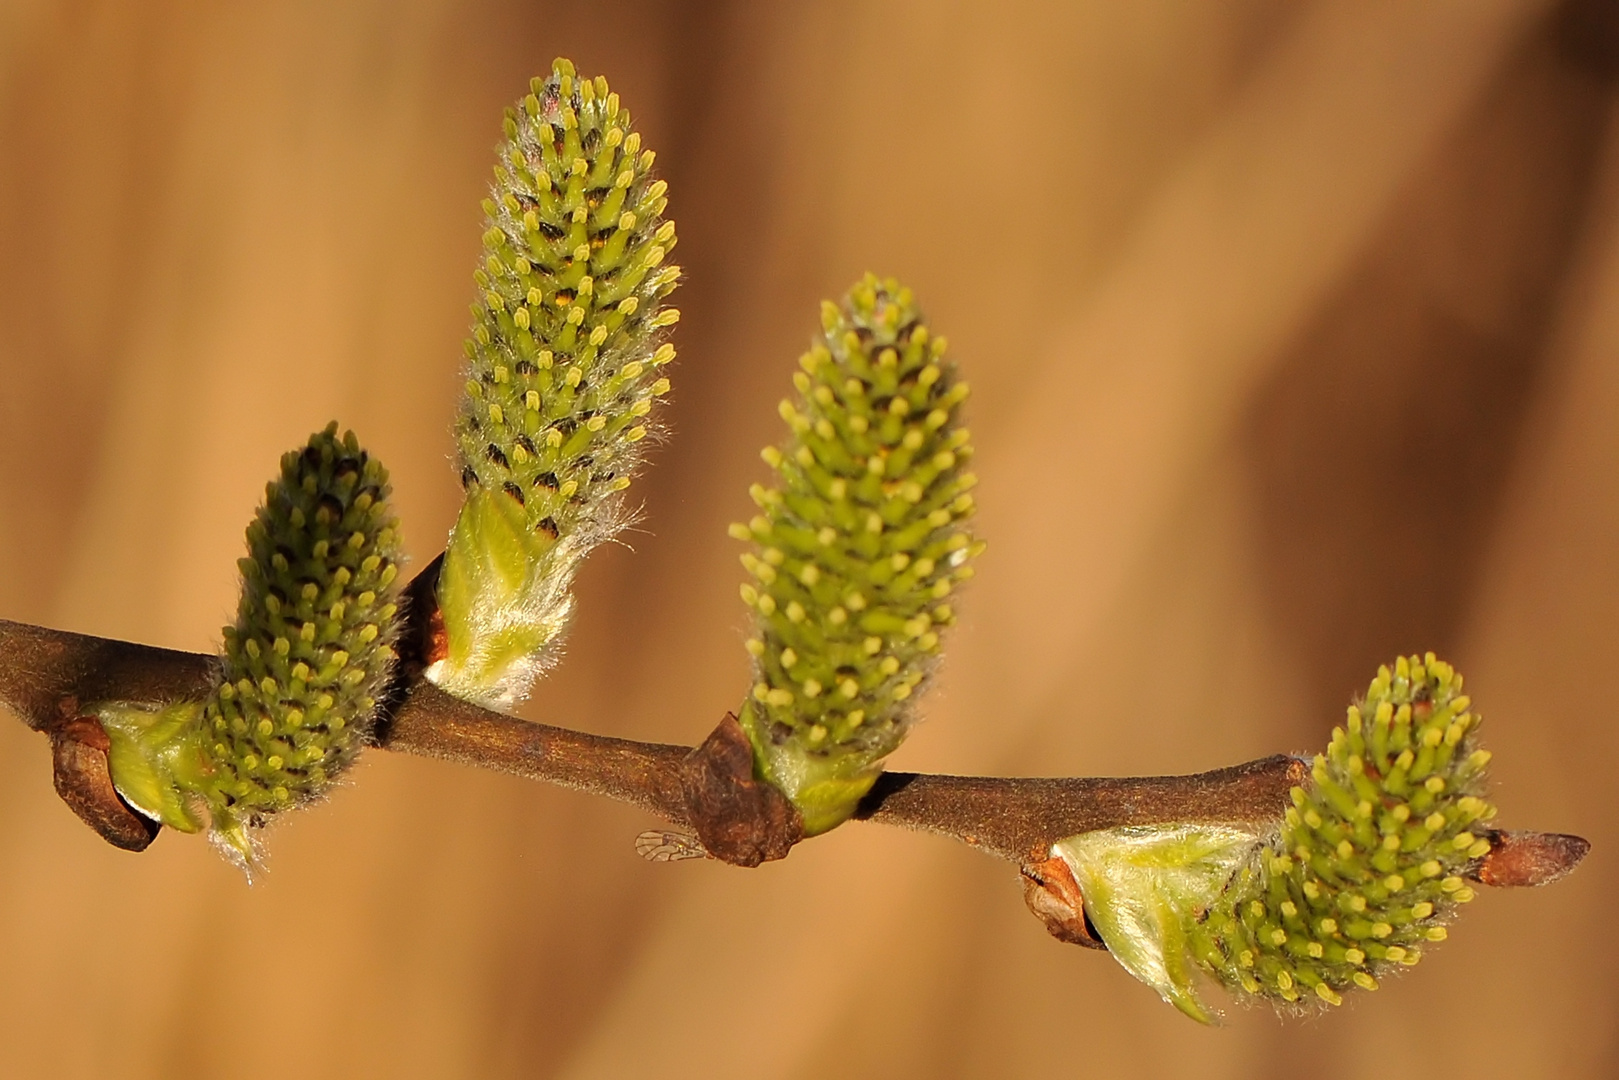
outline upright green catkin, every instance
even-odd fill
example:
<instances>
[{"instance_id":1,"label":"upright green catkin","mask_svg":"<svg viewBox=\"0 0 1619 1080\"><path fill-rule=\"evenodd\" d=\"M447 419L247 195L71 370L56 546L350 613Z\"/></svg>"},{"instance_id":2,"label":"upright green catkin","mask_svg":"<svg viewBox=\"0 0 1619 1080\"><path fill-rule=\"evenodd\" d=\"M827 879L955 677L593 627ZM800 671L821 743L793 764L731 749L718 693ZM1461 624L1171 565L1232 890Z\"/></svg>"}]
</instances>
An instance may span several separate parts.
<instances>
[{"instance_id":1,"label":"upright green catkin","mask_svg":"<svg viewBox=\"0 0 1619 1080\"><path fill-rule=\"evenodd\" d=\"M238 561L243 581L236 622L225 628L219 682L205 701L179 703L157 711L111 702L96 710L113 743L109 758L114 782L130 803L166 824L190 832L202 827L204 810L214 835L232 853L250 863L256 853L251 832L277 813L319 797L369 738L373 716L390 675L397 624L398 528L389 503L388 473L349 432L339 439L333 424L281 459L281 476L267 486L265 500L247 531L248 556Z\"/></svg>"},{"instance_id":2,"label":"upright green catkin","mask_svg":"<svg viewBox=\"0 0 1619 1080\"><path fill-rule=\"evenodd\" d=\"M754 746L756 766L799 809L807 836L826 831L850 816L913 721L916 696L938 657L941 631L956 621L949 594L973 573L967 561L982 548L967 529L975 477L963 469L973 450L957 414L969 390L945 356L946 341L926 328L907 288L868 275L852 288L842 306L823 304L822 337L800 360L797 401L782 401L780 411L790 430L788 440L761 453L777 475L776 485L751 488L760 514L731 528L732 536L755 545L741 560L754 581L741 587L742 598L756 614L757 631L745 644L753 659L755 683L739 717Z\"/></svg>"},{"instance_id":3,"label":"upright green catkin","mask_svg":"<svg viewBox=\"0 0 1619 1080\"><path fill-rule=\"evenodd\" d=\"M511 707L553 657L571 611L573 574L589 550L627 524L622 494L640 463L654 399L670 389L661 369L675 357L674 345L661 340L680 314L659 304L675 287L680 269L664 262L676 241L673 222L664 219L666 183L652 178L653 159L605 78L579 78L569 60L557 59L549 79L532 81L530 94L508 112L491 198L485 200L484 262L474 275L480 292L466 348L468 378L456 432L466 499L445 553L438 586L448 654L428 668L428 677L451 693L493 707Z\"/></svg>"},{"instance_id":4,"label":"upright green catkin","mask_svg":"<svg viewBox=\"0 0 1619 1080\"><path fill-rule=\"evenodd\" d=\"M1495 816L1495 807L1486 801L1484 768L1490 753L1474 747L1478 721L1455 670L1430 654L1400 659L1379 671L1363 700L1350 708L1345 726L1334 730L1327 752L1314 758L1310 785L1295 788L1281 831L1239 869L1189 937L1194 960L1229 989L1289 1004L1308 998L1336 1005L1347 988L1376 989L1380 975L1418 961L1426 944L1446 938L1446 922L1475 894L1464 878L1469 863L1490 851L1490 843L1470 828Z\"/></svg>"}]
</instances>

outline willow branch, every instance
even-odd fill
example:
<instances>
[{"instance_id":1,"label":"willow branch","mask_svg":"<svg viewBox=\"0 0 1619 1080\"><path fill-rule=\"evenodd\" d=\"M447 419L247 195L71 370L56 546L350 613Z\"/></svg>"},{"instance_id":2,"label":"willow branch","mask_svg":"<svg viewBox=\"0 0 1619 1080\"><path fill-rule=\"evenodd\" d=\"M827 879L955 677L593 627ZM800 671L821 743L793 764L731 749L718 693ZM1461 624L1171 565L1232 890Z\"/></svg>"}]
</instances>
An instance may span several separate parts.
<instances>
[{"instance_id":1,"label":"willow branch","mask_svg":"<svg viewBox=\"0 0 1619 1080\"><path fill-rule=\"evenodd\" d=\"M1303 761L1282 755L1190 776L1115 778L1007 778L886 772L861 805L859 819L944 835L1024 866L1040 861L1056 840L1096 829L1167 822L1269 823L1280 817L1292 787L1306 776ZM412 672L386 711L376 733L381 748L492 769L618 800L640 807L673 824L701 829L691 795L693 748L595 735L493 712L448 695ZM65 799L108 839L124 847L144 847L138 836L113 835L82 808L87 803L111 819L117 816L105 770L71 773L84 763L73 754L95 741L85 730L78 703L104 701L162 704L207 694L216 662L208 656L0 620L0 699L31 727L50 736L57 749L57 781ZM1537 884L1568 872L1589 846L1577 838L1528 833L1501 834L1494 868L1487 859L1478 876L1489 884ZM69 776L63 776L63 756L69 757Z\"/></svg>"}]
</instances>

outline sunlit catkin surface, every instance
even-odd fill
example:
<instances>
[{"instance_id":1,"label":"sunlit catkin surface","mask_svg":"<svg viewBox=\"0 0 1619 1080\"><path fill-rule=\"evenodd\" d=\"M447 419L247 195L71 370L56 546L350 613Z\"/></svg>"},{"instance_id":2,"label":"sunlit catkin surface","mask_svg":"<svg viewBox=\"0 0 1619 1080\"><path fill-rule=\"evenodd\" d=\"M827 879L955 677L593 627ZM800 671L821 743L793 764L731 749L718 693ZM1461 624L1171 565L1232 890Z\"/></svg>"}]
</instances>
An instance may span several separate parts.
<instances>
[{"instance_id":1,"label":"sunlit catkin surface","mask_svg":"<svg viewBox=\"0 0 1619 1080\"><path fill-rule=\"evenodd\" d=\"M267 872L252 888L198 839L167 834L140 857L105 847L52 794L45 743L7 716L0 728L0 1074L23 1077L960 1077L1611 1076L1619 1067L1619 953L1606 918L1616 880L1619 664L1619 128L1613 105L1619 38L1601 3L1534 0L714 4L361 2L194 4L0 3L0 616L206 651L233 610L242 531L279 455L334 418L355 429L392 472L408 551L419 568L440 548L459 500L450 432L485 190L503 107L559 53L609 77L659 154L686 271L668 442L638 486L645 524L588 562L569 651L526 712L593 730L660 740L698 740L747 688L737 544L728 540L821 301L869 269L906 280L968 378L985 553L900 768L1061 774L1188 771L1318 745L1382 658L1434 648L1468 673L1505 823L1584 833L1596 846L1577 876L1547 891L1483 895L1421 967L1326 1016L1285 1025L1256 1009L1200 1030L1102 956L1054 943L1023 910L1014 870L942 840L851 825L760 871L638 860L639 813L504 777L373 752L330 800L273 831Z\"/></svg>"}]
</instances>

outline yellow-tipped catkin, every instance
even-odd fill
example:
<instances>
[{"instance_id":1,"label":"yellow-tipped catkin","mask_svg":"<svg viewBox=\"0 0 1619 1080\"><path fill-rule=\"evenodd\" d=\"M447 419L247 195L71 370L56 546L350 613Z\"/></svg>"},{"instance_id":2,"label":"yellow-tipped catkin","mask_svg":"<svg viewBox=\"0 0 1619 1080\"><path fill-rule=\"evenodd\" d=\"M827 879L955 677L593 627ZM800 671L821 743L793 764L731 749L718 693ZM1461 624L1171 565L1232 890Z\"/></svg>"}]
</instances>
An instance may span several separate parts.
<instances>
[{"instance_id":1,"label":"yellow-tipped catkin","mask_svg":"<svg viewBox=\"0 0 1619 1080\"><path fill-rule=\"evenodd\" d=\"M399 530L390 506L387 471L359 445L352 432L338 438L335 423L283 457L280 476L267 486L265 500L247 531L248 556L240 561L242 589L236 621L225 628L219 682L205 702L182 702L156 711L114 702L97 710L112 743L109 759L115 783L130 802L172 827L194 831L205 813L216 838L245 862L254 858L253 831L273 815L320 796L370 737L372 719L390 676L398 617Z\"/></svg>"},{"instance_id":2,"label":"yellow-tipped catkin","mask_svg":"<svg viewBox=\"0 0 1619 1080\"><path fill-rule=\"evenodd\" d=\"M667 184L652 177L652 158L606 80L581 78L568 60L558 59L549 78L533 80L530 93L508 111L486 218L463 401L456 429L466 503L449 541L438 594L448 640L448 656L429 670L428 676L453 694L503 708L522 696L557 644L572 609L571 580L582 557L627 522L621 496L639 465L675 347L663 340L679 313L661 303L676 285L680 270L667 259L676 242L674 223L664 218Z\"/></svg>"},{"instance_id":3,"label":"yellow-tipped catkin","mask_svg":"<svg viewBox=\"0 0 1619 1080\"><path fill-rule=\"evenodd\" d=\"M1384 974L1416 963L1427 945L1445 937L1444 925L1473 894L1464 877L1469 864L1490 848L1473 830L1494 816L1495 808L1484 798L1486 752L1474 748L1479 718L1462 692L1462 676L1432 655L1405 657L1382 669L1313 764L1311 782L1292 790L1292 806L1277 837L1260 847L1237 871L1188 936L1195 961L1230 990L1280 1001L1337 1004L1342 991L1374 987Z\"/></svg>"},{"instance_id":4,"label":"yellow-tipped catkin","mask_svg":"<svg viewBox=\"0 0 1619 1080\"><path fill-rule=\"evenodd\" d=\"M799 809L809 836L847 819L880 771L880 761L900 744L915 714L915 701L939 653L941 632L955 622L953 590L972 573L968 561L982 548L968 529L974 478L965 468L972 451L958 413L968 390L946 356L946 341L929 333L907 288L869 275L853 287L842 305L824 305L821 337L800 360L796 397L780 404L789 438L762 453L778 479L752 489L759 514L731 532L753 544L742 560L752 580L741 593L756 615L757 631L747 645L754 664L753 687L740 716L761 770Z\"/></svg>"}]
</instances>

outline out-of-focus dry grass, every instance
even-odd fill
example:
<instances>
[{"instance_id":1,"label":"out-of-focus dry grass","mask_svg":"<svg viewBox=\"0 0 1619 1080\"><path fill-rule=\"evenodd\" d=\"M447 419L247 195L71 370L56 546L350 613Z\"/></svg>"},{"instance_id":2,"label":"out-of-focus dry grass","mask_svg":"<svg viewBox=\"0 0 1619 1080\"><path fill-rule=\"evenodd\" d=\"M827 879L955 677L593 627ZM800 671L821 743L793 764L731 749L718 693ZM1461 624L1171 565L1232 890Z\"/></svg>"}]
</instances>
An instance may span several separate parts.
<instances>
[{"instance_id":1,"label":"out-of-focus dry grass","mask_svg":"<svg viewBox=\"0 0 1619 1080\"><path fill-rule=\"evenodd\" d=\"M1610 1076L1619 1065L1619 960L1599 896L1615 882L1619 588L1619 154L1614 111L1615 26L1595 0L1099 2L556 5L422 0L201 6L14 0L0 8L0 616L205 651L232 608L240 533L279 453L333 416L356 428L392 468L417 565L436 552L456 509L448 430L498 110L559 52L612 79L660 156L687 270L670 441L643 482L644 530L591 560L569 656L528 712L601 732L696 740L745 689L736 552L726 540L820 300L870 268L911 282L973 381L986 556L903 768L1056 774L1187 771L1321 743L1354 688L1396 651L1438 649L1470 674L1508 823L1585 833L1597 846L1577 876L1545 892L1488 894L1410 975L1327 1016L1288 1024L1240 1009L1221 1030L1196 1029L1103 957L1053 943L1023 910L1010 868L941 840L852 826L760 871L643 864L631 851L636 812L507 778L374 753L327 805L277 828L269 874L250 888L201 842L169 835L139 858L105 848L52 795L44 742L8 720L0 731L0 1069L17 1077L1231 1076Z\"/></svg>"}]
</instances>

